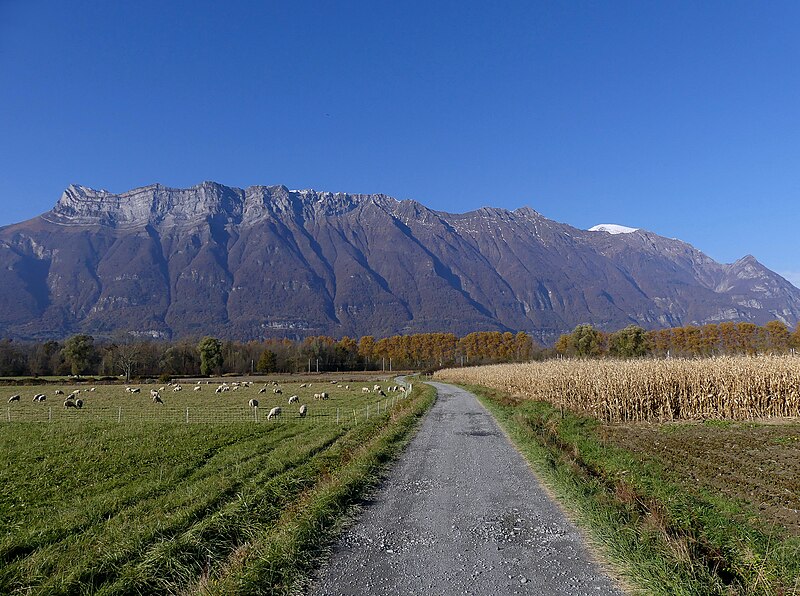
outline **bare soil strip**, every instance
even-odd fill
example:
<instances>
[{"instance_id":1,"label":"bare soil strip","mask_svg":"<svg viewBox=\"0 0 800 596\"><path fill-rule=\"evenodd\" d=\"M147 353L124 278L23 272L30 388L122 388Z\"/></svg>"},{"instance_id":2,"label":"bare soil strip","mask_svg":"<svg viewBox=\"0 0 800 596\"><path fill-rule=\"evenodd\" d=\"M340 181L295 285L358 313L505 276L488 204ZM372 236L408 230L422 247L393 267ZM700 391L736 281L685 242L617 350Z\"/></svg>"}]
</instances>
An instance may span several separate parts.
<instances>
[{"instance_id":1,"label":"bare soil strip","mask_svg":"<svg viewBox=\"0 0 800 596\"><path fill-rule=\"evenodd\" d=\"M569 523L491 417L472 394L449 384L434 383L440 398L423 421L419 431L359 520L343 535L327 565L320 572L310 592L316 596L348 594L501 594L606 595L623 593L592 559L578 530Z\"/></svg>"}]
</instances>

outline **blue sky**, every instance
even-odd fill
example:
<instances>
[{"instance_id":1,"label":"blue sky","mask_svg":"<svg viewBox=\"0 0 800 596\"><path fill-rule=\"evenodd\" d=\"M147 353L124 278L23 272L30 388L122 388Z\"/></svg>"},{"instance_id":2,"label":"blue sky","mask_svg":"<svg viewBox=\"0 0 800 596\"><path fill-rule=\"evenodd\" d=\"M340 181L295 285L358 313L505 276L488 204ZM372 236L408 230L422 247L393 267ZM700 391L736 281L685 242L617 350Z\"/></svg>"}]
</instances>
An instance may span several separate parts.
<instances>
[{"instance_id":1,"label":"blue sky","mask_svg":"<svg viewBox=\"0 0 800 596\"><path fill-rule=\"evenodd\" d=\"M344 2L70 1L0 0L0 226L48 211L70 182L118 192L155 182L183 188L209 179L233 186L284 184L292 188L387 194L417 200L435 209L460 212L488 205L513 209L527 204L548 217L583 228L599 223L619 223L686 240L719 261L730 262L749 253L800 285L800 252L794 247L800 211L800 4L793 2Z\"/></svg>"}]
</instances>

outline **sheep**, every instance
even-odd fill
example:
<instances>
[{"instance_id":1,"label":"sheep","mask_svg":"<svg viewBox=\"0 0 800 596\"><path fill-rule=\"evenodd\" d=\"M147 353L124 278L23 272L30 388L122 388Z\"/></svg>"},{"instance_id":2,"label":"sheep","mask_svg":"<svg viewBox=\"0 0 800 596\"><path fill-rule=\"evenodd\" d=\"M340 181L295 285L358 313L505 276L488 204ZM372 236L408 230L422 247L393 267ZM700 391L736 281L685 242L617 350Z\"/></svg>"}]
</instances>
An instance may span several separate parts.
<instances>
[{"instance_id":1,"label":"sheep","mask_svg":"<svg viewBox=\"0 0 800 596\"><path fill-rule=\"evenodd\" d=\"M304 404L300 406L299 411L299 415L304 418L306 416L308 409L306 405Z\"/></svg>"},{"instance_id":2,"label":"sheep","mask_svg":"<svg viewBox=\"0 0 800 596\"><path fill-rule=\"evenodd\" d=\"M164 403L160 395L161 394L156 393L152 398L153 403L159 404L163 404Z\"/></svg>"},{"instance_id":3,"label":"sheep","mask_svg":"<svg viewBox=\"0 0 800 596\"><path fill-rule=\"evenodd\" d=\"M64 401L64 407L67 408L76 408L76 402L69 398Z\"/></svg>"},{"instance_id":4,"label":"sheep","mask_svg":"<svg viewBox=\"0 0 800 596\"><path fill-rule=\"evenodd\" d=\"M166 390L166 388L167 387L163 386L158 389L159 392L162 392Z\"/></svg>"},{"instance_id":5,"label":"sheep","mask_svg":"<svg viewBox=\"0 0 800 596\"><path fill-rule=\"evenodd\" d=\"M267 417L268 420L279 417L281 413L281 408L276 406L271 409Z\"/></svg>"},{"instance_id":6,"label":"sheep","mask_svg":"<svg viewBox=\"0 0 800 596\"><path fill-rule=\"evenodd\" d=\"M180 385L175 385L173 388L173 392L183 391L182 390L182 386Z\"/></svg>"},{"instance_id":7,"label":"sheep","mask_svg":"<svg viewBox=\"0 0 800 596\"><path fill-rule=\"evenodd\" d=\"M34 402L44 402L46 399L46 395L44 394L36 394L33 399Z\"/></svg>"},{"instance_id":8,"label":"sheep","mask_svg":"<svg viewBox=\"0 0 800 596\"><path fill-rule=\"evenodd\" d=\"M140 391L141 391L139 387L133 387L135 388L131 388L130 391L132 393L140 393Z\"/></svg>"},{"instance_id":9,"label":"sheep","mask_svg":"<svg viewBox=\"0 0 800 596\"><path fill-rule=\"evenodd\" d=\"M314 394L314 398L318 400L324 400L328 399L328 395L325 391L320 393L316 393Z\"/></svg>"},{"instance_id":10,"label":"sheep","mask_svg":"<svg viewBox=\"0 0 800 596\"><path fill-rule=\"evenodd\" d=\"M382 390L379 390L378 393L381 396L386 397L386 393Z\"/></svg>"},{"instance_id":11,"label":"sheep","mask_svg":"<svg viewBox=\"0 0 800 596\"><path fill-rule=\"evenodd\" d=\"M295 403L299 401L299 399L298 395L293 395L289 397L288 402L290 404Z\"/></svg>"},{"instance_id":12,"label":"sheep","mask_svg":"<svg viewBox=\"0 0 800 596\"><path fill-rule=\"evenodd\" d=\"M81 409L83 407L83 403L84 403L81 399L77 399L75 402L75 406L77 409Z\"/></svg>"},{"instance_id":13,"label":"sheep","mask_svg":"<svg viewBox=\"0 0 800 596\"><path fill-rule=\"evenodd\" d=\"M370 389L367 387L362 387L362 393L370 393Z\"/></svg>"},{"instance_id":14,"label":"sheep","mask_svg":"<svg viewBox=\"0 0 800 596\"><path fill-rule=\"evenodd\" d=\"M258 394L263 394L267 392L266 387L263 387L259 389Z\"/></svg>"},{"instance_id":15,"label":"sheep","mask_svg":"<svg viewBox=\"0 0 800 596\"><path fill-rule=\"evenodd\" d=\"M307 385L306 383L302 383L300 386L300 388L304 388L308 386Z\"/></svg>"},{"instance_id":16,"label":"sheep","mask_svg":"<svg viewBox=\"0 0 800 596\"><path fill-rule=\"evenodd\" d=\"M76 390L72 391L70 395L78 395L82 392L81 391L80 389L74 389Z\"/></svg>"},{"instance_id":17,"label":"sheep","mask_svg":"<svg viewBox=\"0 0 800 596\"><path fill-rule=\"evenodd\" d=\"M279 388L275 388L273 391L274 394L282 394L282 390Z\"/></svg>"},{"instance_id":18,"label":"sheep","mask_svg":"<svg viewBox=\"0 0 800 596\"><path fill-rule=\"evenodd\" d=\"M375 391L376 392L381 390L381 386L377 384L376 383L373 387L373 391Z\"/></svg>"},{"instance_id":19,"label":"sheep","mask_svg":"<svg viewBox=\"0 0 800 596\"><path fill-rule=\"evenodd\" d=\"M96 389L96 387L91 387L89 390L89 392L94 392Z\"/></svg>"},{"instance_id":20,"label":"sheep","mask_svg":"<svg viewBox=\"0 0 800 596\"><path fill-rule=\"evenodd\" d=\"M62 390L58 389L53 393L56 395L64 395L64 392Z\"/></svg>"},{"instance_id":21,"label":"sheep","mask_svg":"<svg viewBox=\"0 0 800 596\"><path fill-rule=\"evenodd\" d=\"M349 385L345 385L345 389L349 391L350 390L350 386Z\"/></svg>"},{"instance_id":22,"label":"sheep","mask_svg":"<svg viewBox=\"0 0 800 596\"><path fill-rule=\"evenodd\" d=\"M256 399L250 399L248 403L250 408L257 408L259 405L259 401Z\"/></svg>"},{"instance_id":23,"label":"sheep","mask_svg":"<svg viewBox=\"0 0 800 596\"><path fill-rule=\"evenodd\" d=\"M14 394L16 395L12 395L8 400L8 403L11 403L16 401L20 401L21 396L18 394Z\"/></svg>"},{"instance_id":24,"label":"sheep","mask_svg":"<svg viewBox=\"0 0 800 596\"><path fill-rule=\"evenodd\" d=\"M201 391L202 387L198 385L193 388L193 391Z\"/></svg>"}]
</instances>

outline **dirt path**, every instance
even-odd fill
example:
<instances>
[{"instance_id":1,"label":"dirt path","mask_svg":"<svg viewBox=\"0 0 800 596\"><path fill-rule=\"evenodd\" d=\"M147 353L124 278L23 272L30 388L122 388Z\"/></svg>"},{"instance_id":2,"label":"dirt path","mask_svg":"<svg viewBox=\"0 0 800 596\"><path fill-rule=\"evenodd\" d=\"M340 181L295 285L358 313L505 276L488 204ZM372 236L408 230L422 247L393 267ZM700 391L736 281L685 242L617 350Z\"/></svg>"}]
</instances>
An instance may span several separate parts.
<instances>
[{"instance_id":1,"label":"dirt path","mask_svg":"<svg viewBox=\"0 0 800 596\"><path fill-rule=\"evenodd\" d=\"M529 594L599 595L622 594L592 561L579 534L545 493L518 452L510 444L493 419L472 394L450 385L434 382L440 397L424 420L419 431L372 502L336 546L330 563L322 570L310 593L316 596L331 595L419 594L458 595Z\"/></svg>"}]
</instances>

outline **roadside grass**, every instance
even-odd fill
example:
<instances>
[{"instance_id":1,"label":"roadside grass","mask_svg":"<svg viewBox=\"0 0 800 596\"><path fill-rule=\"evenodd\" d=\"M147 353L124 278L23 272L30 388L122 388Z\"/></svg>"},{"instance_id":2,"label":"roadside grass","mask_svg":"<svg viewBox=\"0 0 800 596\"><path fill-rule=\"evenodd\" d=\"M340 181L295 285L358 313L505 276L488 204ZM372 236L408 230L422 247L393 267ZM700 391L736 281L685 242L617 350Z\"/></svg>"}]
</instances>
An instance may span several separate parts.
<instances>
[{"instance_id":1,"label":"roadside grass","mask_svg":"<svg viewBox=\"0 0 800 596\"><path fill-rule=\"evenodd\" d=\"M311 391L330 390L332 404L351 411L372 402L372 415L337 419L331 415L314 419L288 417L281 421L192 424L132 420L124 424L75 418L43 422L0 423L0 525L6 530L0 541L0 594L69 594L186 593L207 592L218 583L225 586L214 593L286 593L310 571L307 561L278 555L268 564L248 552L298 553L311 556L340 514L378 477L382 464L398 449L435 398L433 388L419 384L410 397L396 401L394 406L366 395L320 385ZM257 386L232 396L184 392L169 399L212 409L226 399L246 403L258 390ZM97 388L97 394L87 398L86 410L105 400L140 400L143 409L152 406L148 398L126 396L122 387ZM303 389L286 383L283 396L259 395L269 405Z\"/></svg>"},{"instance_id":2,"label":"roadside grass","mask_svg":"<svg viewBox=\"0 0 800 596\"><path fill-rule=\"evenodd\" d=\"M746 491L732 495L719 490L719 467L693 467L694 458L680 458L679 446L692 453L692 440L713 434L722 449L736 454L725 464L747 470L755 454L752 448L738 448L726 436L734 426L725 422L685 425L639 425L663 437L673 437L676 448L663 453L653 435L644 432L636 443L628 439L630 427L602 424L598 420L561 411L547 403L524 400L481 386L468 386L497 419L529 462L566 508L572 512L609 561L636 593L650 594L723 595L779 595L800 594L800 537L790 526L765 519L763 507L759 508L761 494L751 487L750 501ZM773 428L772 445L798 447L794 438L797 428L781 431L778 425L749 425ZM764 491L769 490L770 476L762 476ZM680 437L688 426L693 430L688 436Z\"/></svg>"}]
</instances>

